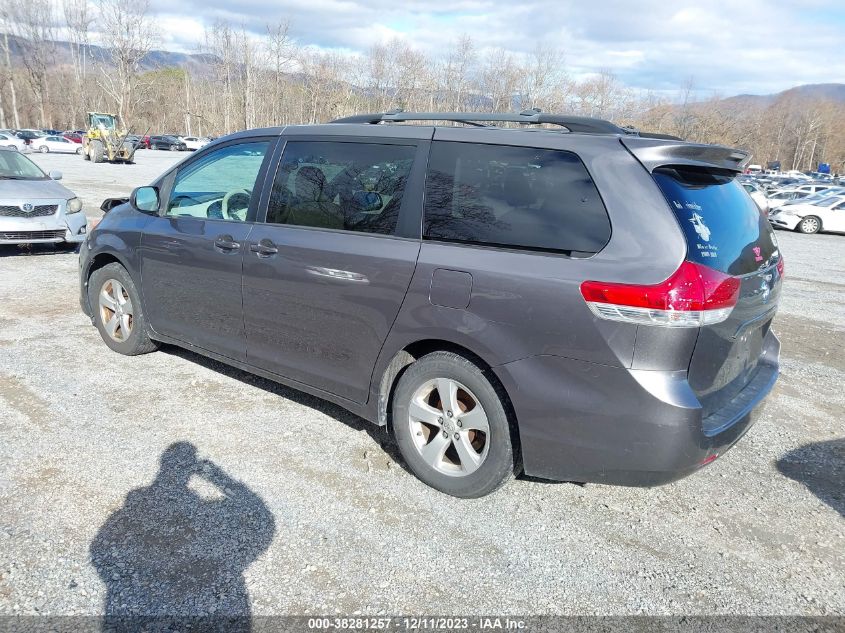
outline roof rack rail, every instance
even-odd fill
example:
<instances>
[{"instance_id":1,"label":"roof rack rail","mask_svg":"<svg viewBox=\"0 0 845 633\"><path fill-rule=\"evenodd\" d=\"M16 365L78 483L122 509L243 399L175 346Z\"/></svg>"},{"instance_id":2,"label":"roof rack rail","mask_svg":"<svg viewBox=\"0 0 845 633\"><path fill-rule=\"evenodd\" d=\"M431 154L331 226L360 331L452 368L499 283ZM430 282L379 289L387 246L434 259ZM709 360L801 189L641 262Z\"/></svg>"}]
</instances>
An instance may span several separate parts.
<instances>
[{"instance_id":1,"label":"roof rack rail","mask_svg":"<svg viewBox=\"0 0 845 633\"><path fill-rule=\"evenodd\" d=\"M524 124L548 124L562 126L572 133L625 135L632 133L606 120L589 117L567 115L547 114L536 108L517 113L445 112L405 112L401 110L393 110L388 112L358 115L336 119L331 123L352 123L375 124L391 122L424 121L445 121L468 124L478 127L487 127L486 122L504 122Z\"/></svg>"}]
</instances>

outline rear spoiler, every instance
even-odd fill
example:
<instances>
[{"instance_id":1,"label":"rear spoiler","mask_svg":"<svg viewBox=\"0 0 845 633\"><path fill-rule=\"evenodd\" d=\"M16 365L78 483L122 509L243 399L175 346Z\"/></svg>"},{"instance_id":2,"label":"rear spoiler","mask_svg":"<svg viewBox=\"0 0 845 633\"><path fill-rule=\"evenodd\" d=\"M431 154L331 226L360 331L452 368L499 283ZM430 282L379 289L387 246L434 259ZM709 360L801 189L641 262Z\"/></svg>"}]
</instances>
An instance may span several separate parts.
<instances>
[{"instance_id":1,"label":"rear spoiler","mask_svg":"<svg viewBox=\"0 0 845 633\"><path fill-rule=\"evenodd\" d=\"M751 154L745 151L719 145L699 144L652 138L623 137L619 140L643 165L650 172L660 167L672 165L683 165L708 168L716 168L740 173L751 158Z\"/></svg>"}]
</instances>

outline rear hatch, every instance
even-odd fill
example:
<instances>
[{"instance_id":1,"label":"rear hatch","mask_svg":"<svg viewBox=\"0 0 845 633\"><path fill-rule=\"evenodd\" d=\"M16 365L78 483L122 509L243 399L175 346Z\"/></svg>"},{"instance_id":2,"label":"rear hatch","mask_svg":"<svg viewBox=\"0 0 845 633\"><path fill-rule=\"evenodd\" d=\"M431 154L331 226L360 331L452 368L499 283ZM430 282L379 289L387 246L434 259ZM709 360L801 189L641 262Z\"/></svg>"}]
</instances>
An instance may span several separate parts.
<instances>
[{"instance_id":1,"label":"rear hatch","mask_svg":"<svg viewBox=\"0 0 845 633\"><path fill-rule=\"evenodd\" d=\"M741 281L738 302L726 320L701 327L690 363L688 380L703 406L705 418L725 407L757 376L764 350L764 341L775 314L781 289L782 262L775 235L767 219L735 178L737 172L720 166L709 167L699 164L666 165L654 166L652 174L674 213L685 235L688 247L688 260L737 278Z\"/></svg>"}]
</instances>

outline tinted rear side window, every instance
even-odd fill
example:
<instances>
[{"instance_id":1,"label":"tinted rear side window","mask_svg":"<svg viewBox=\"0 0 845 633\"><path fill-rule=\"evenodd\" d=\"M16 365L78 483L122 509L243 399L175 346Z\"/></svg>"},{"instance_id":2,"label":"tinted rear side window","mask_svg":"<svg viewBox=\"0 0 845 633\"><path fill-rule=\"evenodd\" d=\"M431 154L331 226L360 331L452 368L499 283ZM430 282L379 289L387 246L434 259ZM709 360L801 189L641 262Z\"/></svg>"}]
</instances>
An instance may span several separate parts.
<instances>
[{"instance_id":1,"label":"tinted rear side window","mask_svg":"<svg viewBox=\"0 0 845 633\"><path fill-rule=\"evenodd\" d=\"M769 263L772 257L777 254L777 242L768 221L732 175L702 170L674 168L659 168L654 171L653 176L673 210L685 234L688 246L688 259L732 275L740 275L752 272Z\"/></svg>"},{"instance_id":2,"label":"tinted rear side window","mask_svg":"<svg viewBox=\"0 0 845 633\"><path fill-rule=\"evenodd\" d=\"M610 225L607 213L595 185L581 160L571 152L531 148L451 142L434 142L432 146L426 183L424 238L552 251L596 253L610 240Z\"/></svg>"}]
</instances>

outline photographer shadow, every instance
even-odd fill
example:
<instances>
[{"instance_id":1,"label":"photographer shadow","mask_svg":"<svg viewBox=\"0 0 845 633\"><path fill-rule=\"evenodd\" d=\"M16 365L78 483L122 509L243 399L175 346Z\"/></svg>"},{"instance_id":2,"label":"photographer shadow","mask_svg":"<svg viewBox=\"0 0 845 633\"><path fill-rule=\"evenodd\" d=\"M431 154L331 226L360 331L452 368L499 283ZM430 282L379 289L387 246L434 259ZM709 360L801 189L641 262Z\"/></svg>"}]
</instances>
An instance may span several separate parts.
<instances>
[{"instance_id":1,"label":"photographer shadow","mask_svg":"<svg viewBox=\"0 0 845 633\"><path fill-rule=\"evenodd\" d=\"M102 630L111 632L168 630L197 631L248 631L252 628L250 602L243 573L270 545L275 531L275 522L270 511L258 495L210 461L198 460L195 447L185 441L169 446L161 456L159 473L150 485L129 492L123 506L109 517L90 545L91 561L107 589ZM199 485L203 495L194 490Z\"/></svg>"}]
</instances>

